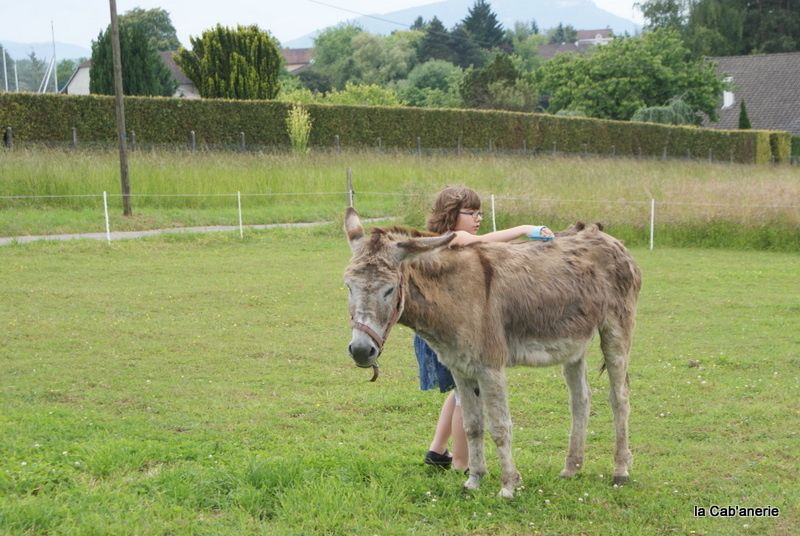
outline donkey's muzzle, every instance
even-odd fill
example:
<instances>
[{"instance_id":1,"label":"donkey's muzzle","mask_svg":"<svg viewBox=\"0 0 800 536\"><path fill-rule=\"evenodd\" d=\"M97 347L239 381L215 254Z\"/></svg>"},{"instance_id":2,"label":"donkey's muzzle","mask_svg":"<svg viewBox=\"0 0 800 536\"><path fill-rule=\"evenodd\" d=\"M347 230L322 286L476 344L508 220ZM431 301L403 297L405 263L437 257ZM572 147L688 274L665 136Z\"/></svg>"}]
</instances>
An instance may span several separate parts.
<instances>
[{"instance_id":1,"label":"donkey's muzzle","mask_svg":"<svg viewBox=\"0 0 800 536\"><path fill-rule=\"evenodd\" d=\"M348 346L348 350L356 365L362 368L372 367L375 363L379 354L378 348L368 340L364 341L353 342Z\"/></svg>"}]
</instances>

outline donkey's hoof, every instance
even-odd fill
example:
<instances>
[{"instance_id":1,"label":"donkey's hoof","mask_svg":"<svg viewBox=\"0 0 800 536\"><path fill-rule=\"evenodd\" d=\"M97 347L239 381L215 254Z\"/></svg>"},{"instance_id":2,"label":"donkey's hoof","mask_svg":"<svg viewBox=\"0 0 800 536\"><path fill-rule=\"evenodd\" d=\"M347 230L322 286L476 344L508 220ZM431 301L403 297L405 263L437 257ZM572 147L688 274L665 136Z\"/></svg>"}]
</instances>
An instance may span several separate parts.
<instances>
[{"instance_id":1,"label":"donkey's hoof","mask_svg":"<svg viewBox=\"0 0 800 536\"><path fill-rule=\"evenodd\" d=\"M502 488L498 494L499 497L505 499L512 499L514 496L514 491L513 489L505 488L506 487Z\"/></svg>"},{"instance_id":2,"label":"donkey's hoof","mask_svg":"<svg viewBox=\"0 0 800 536\"><path fill-rule=\"evenodd\" d=\"M564 479L568 479L572 478L577 474L577 470L571 469L565 469L560 472L560 477Z\"/></svg>"},{"instance_id":3,"label":"donkey's hoof","mask_svg":"<svg viewBox=\"0 0 800 536\"><path fill-rule=\"evenodd\" d=\"M464 488L470 490L475 490L479 489L480 485L480 478L475 475L470 475L468 479L464 484Z\"/></svg>"},{"instance_id":4,"label":"donkey's hoof","mask_svg":"<svg viewBox=\"0 0 800 536\"><path fill-rule=\"evenodd\" d=\"M626 475L622 475L618 476L616 474L613 478L613 485L616 486L622 486L628 483L630 477Z\"/></svg>"}]
</instances>

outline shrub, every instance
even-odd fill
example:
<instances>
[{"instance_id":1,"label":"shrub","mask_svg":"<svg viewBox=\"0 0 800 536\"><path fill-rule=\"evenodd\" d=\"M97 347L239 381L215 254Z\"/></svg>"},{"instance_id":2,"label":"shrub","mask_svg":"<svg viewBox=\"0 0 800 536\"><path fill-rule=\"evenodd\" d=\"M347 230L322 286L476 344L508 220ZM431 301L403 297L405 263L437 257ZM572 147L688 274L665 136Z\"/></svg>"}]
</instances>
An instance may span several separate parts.
<instances>
[{"instance_id":1,"label":"shrub","mask_svg":"<svg viewBox=\"0 0 800 536\"><path fill-rule=\"evenodd\" d=\"M299 104L295 104L288 112L286 120L288 135L294 153L305 154L309 152L308 146L312 125L312 121L309 112Z\"/></svg>"}]
</instances>

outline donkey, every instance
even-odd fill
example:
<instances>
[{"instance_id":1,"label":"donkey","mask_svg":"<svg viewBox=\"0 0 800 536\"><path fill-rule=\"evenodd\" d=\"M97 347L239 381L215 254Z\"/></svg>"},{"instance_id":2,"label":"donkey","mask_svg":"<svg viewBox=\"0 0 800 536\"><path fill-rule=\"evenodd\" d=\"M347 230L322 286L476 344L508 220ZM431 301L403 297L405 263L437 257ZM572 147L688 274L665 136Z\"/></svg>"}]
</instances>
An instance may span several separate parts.
<instances>
[{"instance_id":1,"label":"donkey","mask_svg":"<svg viewBox=\"0 0 800 536\"><path fill-rule=\"evenodd\" d=\"M551 242L481 243L448 248L454 233L438 236L402 228L375 228L366 236L356 211L348 207L345 217L345 230L353 255L343 275L349 294L352 336L348 349L357 367L373 367L377 378L377 361L391 327L398 322L413 329L433 347L442 363L451 370L460 396L469 451L468 489L477 489L486 470L483 442L485 410L502 467L500 497L512 498L521 478L511 457L511 423L507 398L505 367L560 365L569 390L572 424L563 477L573 477L582 466L590 405L590 393L586 377L586 350L595 331L599 331L604 361L601 368L608 371L616 441L613 482L619 486L627 482L633 458L628 445L629 389L627 371L641 277L639 268L621 242L602 231L600 226L576 224Z\"/></svg>"}]
</instances>

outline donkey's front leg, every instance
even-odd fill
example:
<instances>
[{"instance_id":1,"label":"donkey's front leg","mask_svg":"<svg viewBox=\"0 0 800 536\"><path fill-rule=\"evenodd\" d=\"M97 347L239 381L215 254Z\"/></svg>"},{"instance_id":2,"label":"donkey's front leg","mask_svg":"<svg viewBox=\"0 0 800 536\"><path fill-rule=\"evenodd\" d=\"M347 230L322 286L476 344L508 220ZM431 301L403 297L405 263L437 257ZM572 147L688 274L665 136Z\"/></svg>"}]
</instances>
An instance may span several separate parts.
<instances>
[{"instance_id":1,"label":"donkey's front leg","mask_svg":"<svg viewBox=\"0 0 800 536\"><path fill-rule=\"evenodd\" d=\"M507 397L506 380L504 370L486 369L479 378L480 394L487 412L491 435L496 445L502 468L501 481L502 485L499 495L504 498L513 498L515 488L521 481L521 476L517 470L512 458L512 426Z\"/></svg>"},{"instance_id":2,"label":"donkey's front leg","mask_svg":"<svg viewBox=\"0 0 800 536\"><path fill-rule=\"evenodd\" d=\"M469 465L469 477L463 486L468 489L479 489L481 478L486 472L484 449L484 442L483 411L478 393L477 394L478 384L475 380L464 379L455 374L454 375L462 411L464 429L468 443Z\"/></svg>"}]
</instances>

